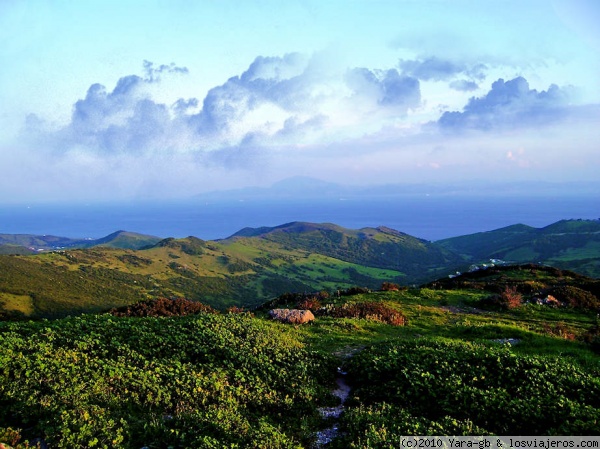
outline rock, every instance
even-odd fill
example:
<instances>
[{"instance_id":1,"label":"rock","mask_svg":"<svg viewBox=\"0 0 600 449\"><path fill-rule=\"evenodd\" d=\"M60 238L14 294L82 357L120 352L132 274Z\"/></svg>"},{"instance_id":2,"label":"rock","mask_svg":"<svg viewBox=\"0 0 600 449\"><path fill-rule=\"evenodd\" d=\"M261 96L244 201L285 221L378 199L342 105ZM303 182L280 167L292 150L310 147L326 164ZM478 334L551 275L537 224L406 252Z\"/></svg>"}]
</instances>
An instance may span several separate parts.
<instances>
[{"instance_id":1,"label":"rock","mask_svg":"<svg viewBox=\"0 0 600 449\"><path fill-rule=\"evenodd\" d=\"M295 324L302 324L314 321L315 318L313 314L310 310L290 309L273 309L269 311L270 317L275 320L286 323Z\"/></svg>"}]
</instances>

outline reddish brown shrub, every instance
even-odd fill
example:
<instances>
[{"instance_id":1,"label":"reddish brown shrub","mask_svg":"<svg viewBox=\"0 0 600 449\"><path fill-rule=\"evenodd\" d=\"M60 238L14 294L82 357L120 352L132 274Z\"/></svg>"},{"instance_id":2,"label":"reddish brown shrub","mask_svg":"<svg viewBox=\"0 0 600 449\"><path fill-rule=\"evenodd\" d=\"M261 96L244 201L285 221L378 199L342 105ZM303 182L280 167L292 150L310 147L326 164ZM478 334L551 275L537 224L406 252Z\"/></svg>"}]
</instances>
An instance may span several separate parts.
<instances>
[{"instance_id":1,"label":"reddish brown shrub","mask_svg":"<svg viewBox=\"0 0 600 449\"><path fill-rule=\"evenodd\" d=\"M326 311L328 315L339 318L362 318L381 322L397 326L402 326L407 324L407 319L401 312L386 305L383 302L366 302L354 303L330 308Z\"/></svg>"},{"instance_id":2,"label":"reddish brown shrub","mask_svg":"<svg viewBox=\"0 0 600 449\"><path fill-rule=\"evenodd\" d=\"M579 308L592 310L600 308L600 302L596 296L590 292L574 286L561 286L552 290L552 294L559 300L574 308Z\"/></svg>"},{"instance_id":3,"label":"reddish brown shrub","mask_svg":"<svg viewBox=\"0 0 600 449\"><path fill-rule=\"evenodd\" d=\"M381 291L399 291L400 289L399 285L389 282L383 282L381 286Z\"/></svg>"},{"instance_id":4,"label":"reddish brown shrub","mask_svg":"<svg viewBox=\"0 0 600 449\"><path fill-rule=\"evenodd\" d=\"M479 304L483 307L488 306L497 307L505 309L512 309L518 307L522 304L522 294L518 292L516 286L505 286L504 290L499 294L494 294L484 299L480 300Z\"/></svg>"},{"instance_id":5,"label":"reddish brown shrub","mask_svg":"<svg viewBox=\"0 0 600 449\"><path fill-rule=\"evenodd\" d=\"M112 315L119 317L155 317L182 316L200 313L217 313L217 311L211 307L201 303L181 298L172 299L164 298L143 301L127 306L120 307L109 311Z\"/></svg>"},{"instance_id":6,"label":"reddish brown shrub","mask_svg":"<svg viewBox=\"0 0 600 449\"><path fill-rule=\"evenodd\" d=\"M234 306L232 306L226 309L226 311L227 313L232 314L244 314L244 313L254 316L251 312L247 311L242 307Z\"/></svg>"},{"instance_id":7,"label":"reddish brown shrub","mask_svg":"<svg viewBox=\"0 0 600 449\"><path fill-rule=\"evenodd\" d=\"M323 306L317 297L308 297L299 301L296 306L297 309L306 310L310 310L314 312L318 310Z\"/></svg>"},{"instance_id":8,"label":"reddish brown shrub","mask_svg":"<svg viewBox=\"0 0 600 449\"><path fill-rule=\"evenodd\" d=\"M510 309L518 307L522 304L523 297L521 293L518 292L516 286L511 286L513 287L507 285L504 290L500 295L501 305L506 308Z\"/></svg>"}]
</instances>

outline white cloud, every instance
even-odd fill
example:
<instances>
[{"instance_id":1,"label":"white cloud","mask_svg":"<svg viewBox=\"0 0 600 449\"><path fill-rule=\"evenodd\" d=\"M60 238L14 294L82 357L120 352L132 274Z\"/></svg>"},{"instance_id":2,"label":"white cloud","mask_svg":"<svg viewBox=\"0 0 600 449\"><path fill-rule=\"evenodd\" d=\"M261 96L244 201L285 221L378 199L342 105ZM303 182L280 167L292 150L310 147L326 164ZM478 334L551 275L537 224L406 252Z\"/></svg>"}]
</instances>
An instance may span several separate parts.
<instances>
[{"instance_id":1,"label":"white cloud","mask_svg":"<svg viewBox=\"0 0 600 449\"><path fill-rule=\"evenodd\" d=\"M429 87L477 78L475 65L449 65L443 62L406 64L403 73L394 68L330 67L320 55L287 54L281 57L257 57L244 72L209 90L201 101L194 97L161 103L153 97L153 87L173 80L169 76L185 75L187 71L172 64L159 66L145 61L145 75L123 76L112 90L95 83L83 98L75 102L70 122L55 129L39 117L30 116L18 151L1 148L0 163L12 169L0 186L0 192L7 194L23 177L32 179L20 188L20 195L32 197L41 191L45 197L88 197L187 196L203 190L238 187L300 174L347 182L359 183L459 179L487 174L491 177L536 176L571 165L581 167L589 178L591 167L585 161L596 160L594 130L585 126L600 116L598 107L571 107L572 90L551 85L545 90L531 89L524 77L496 81L487 93L467 99L468 83L454 86L452 104L464 99L462 110L453 110L431 103ZM570 156L566 164L560 161L567 157L558 150L571 144L573 129L588 131L578 134L577 151L582 160ZM546 135L539 136L538 126L552 123ZM516 166L522 169L520 175L509 171ZM454 134L441 131L460 130Z\"/></svg>"}]
</instances>

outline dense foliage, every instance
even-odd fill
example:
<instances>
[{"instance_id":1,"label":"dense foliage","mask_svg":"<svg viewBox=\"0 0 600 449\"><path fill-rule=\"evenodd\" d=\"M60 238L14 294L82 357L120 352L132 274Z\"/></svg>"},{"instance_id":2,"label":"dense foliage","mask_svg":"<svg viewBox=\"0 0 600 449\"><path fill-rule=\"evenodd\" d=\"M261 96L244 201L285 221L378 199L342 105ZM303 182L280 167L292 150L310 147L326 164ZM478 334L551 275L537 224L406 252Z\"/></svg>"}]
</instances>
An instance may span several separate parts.
<instances>
[{"instance_id":1,"label":"dense foliage","mask_svg":"<svg viewBox=\"0 0 600 449\"><path fill-rule=\"evenodd\" d=\"M553 268L532 266L496 267L433 283L426 288L405 288L389 283L376 292L358 287L308 293L287 293L248 314L241 307L230 307L226 315L197 302L181 299L147 300L103 315L35 321L0 322L0 442L21 449L40 441L52 448L212 448L230 447L247 448L312 447L319 430L335 425L340 431L331 448L398 448L400 435L447 434L598 434L600 430L600 358L600 322L593 307L598 297L598 281ZM308 326L289 326L267 320L267 310L278 307L313 309L316 319ZM317 407L336 405L331 395L338 366L353 389L344 405L342 416L323 419ZM170 247L160 247L164 258L185 274L177 278L193 284L198 281L191 273L192 258ZM90 259L101 255L85 251L68 254L84 262L83 269L65 272L81 276L88 268L109 275L115 270L100 266L89 268ZM144 268L150 265L139 254L115 252L121 262ZM26 296L26 281L12 296L0 291L0 300L13 307ZM216 268L238 262L205 246ZM504 303L482 311L482 301L496 294ZM531 301L541 295L557 294L554 303ZM18 276L16 268L8 276Z\"/></svg>"},{"instance_id":2,"label":"dense foliage","mask_svg":"<svg viewBox=\"0 0 600 449\"><path fill-rule=\"evenodd\" d=\"M121 317L158 317L181 316L202 313L216 313L216 310L211 307L198 302L191 301L184 298L176 298L172 299L164 298L159 298L152 300L142 301L132 305L113 309L109 312L114 316Z\"/></svg>"},{"instance_id":3,"label":"dense foliage","mask_svg":"<svg viewBox=\"0 0 600 449\"><path fill-rule=\"evenodd\" d=\"M396 326L404 326L408 321L402 312L387 305L382 302L368 301L362 301L354 303L348 303L338 306L332 305L319 310L319 315L331 316L337 318L359 318L376 321L389 324Z\"/></svg>"},{"instance_id":4,"label":"dense foliage","mask_svg":"<svg viewBox=\"0 0 600 449\"><path fill-rule=\"evenodd\" d=\"M73 318L50 322L0 323L0 423L5 427L21 430L24 438L42 438L54 448L98 447L153 448L296 447L310 437L305 424L317 415L316 406L329 396L322 386L331 381L327 376L331 372L324 358L309 352L297 341L278 332L275 325L254 319L245 314L202 314L179 318L118 318L108 315Z\"/></svg>"},{"instance_id":5,"label":"dense foliage","mask_svg":"<svg viewBox=\"0 0 600 449\"><path fill-rule=\"evenodd\" d=\"M256 237L280 244L316 253L323 254L344 261L355 263L372 267L389 268L401 271L412 276L422 277L423 271L433 267L437 268L441 266L454 265L460 262L460 258L456 255L427 241L384 227L374 228L366 228L356 231L345 229L335 225L295 222L272 228L260 228L256 230L246 230L235 235Z\"/></svg>"},{"instance_id":6,"label":"dense foliage","mask_svg":"<svg viewBox=\"0 0 600 449\"><path fill-rule=\"evenodd\" d=\"M340 441L338 447L398 447L400 435L462 435L475 434L518 435L600 435L600 379L597 372L589 372L572 362L546 357L517 355L507 347L496 348L465 342L422 339L409 341L394 341L370 347L353 357L348 363L347 369L356 389L353 394L352 407L343 418L343 429L348 435Z\"/></svg>"}]
</instances>

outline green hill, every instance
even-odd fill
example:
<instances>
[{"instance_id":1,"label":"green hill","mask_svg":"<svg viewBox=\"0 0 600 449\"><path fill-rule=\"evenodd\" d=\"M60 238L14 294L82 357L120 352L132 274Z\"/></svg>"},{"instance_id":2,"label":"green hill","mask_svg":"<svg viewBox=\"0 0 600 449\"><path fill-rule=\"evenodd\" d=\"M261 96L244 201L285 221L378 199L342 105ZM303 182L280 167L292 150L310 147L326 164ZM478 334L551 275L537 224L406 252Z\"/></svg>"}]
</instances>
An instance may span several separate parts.
<instances>
[{"instance_id":1,"label":"green hill","mask_svg":"<svg viewBox=\"0 0 600 449\"><path fill-rule=\"evenodd\" d=\"M87 247L40 251L27 255L0 255L0 311L7 316L47 317L102 310L156 297L184 297L223 310L231 306L254 307L286 292L338 291L358 286L376 289L385 281L407 286L423 283L490 258L529 263L533 260L596 276L600 259L599 223L592 221L565 221L540 229L517 225L494 231L455 238L433 243L384 227L351 230L336 225L295 222L275 227L247 228L222 241L204 241L195 237L162 239L123 231L116 232L102 239L79 242ZM15 236L5 237L7 241L50 245L69 242L55 237ZM22 246L10 246L9 253L26 252Z\"/></svg>"},{"instance_id":2,"label":"green hill","mask_svg":"<svg viewBox=\"0 0 600 449\"><path fill-rule=\"evenodd\" d=\"M542 263L579 272L594 277L600 277L600 220L563 220L542 228L535 228L523 225L511 226L492 231L463 236L437 241L436 244L449 251L459 254L465 263L476 263L490 259L498 259L515 263Z\"/></svg>"},{"instance_id":3,"label":"green hill","mask_svg":"<svg viewBox=\"0 0 600 449\"><path fill-rule=\"evenodd\" d=\"M24 246L12 244L0 244L0 254L10 255L13 254L23 255L30 254L35 254L35 251L28 248Z\"/></svg>"},{"instance_id":4,"label":"green hill","mask_svg":"<svg viewBox=\"0 0 600 449\"><path fill-rule=\"evenodd\" d=\"M55 251L28 256L0 256L0 304L13 315L21 311L27 316L56 316L87 311L96 311L155 297L182 297L203 302L222 310L231 306L253 307L284 292L346 289L355 285L376 288L384 281L401 282L413 282L416 278L391 267L398 267L398 262L392 262L378 266L362 264L366 257L356 257L353 262L345 248L347 261L328 255L327 251L309 250L301 232L289 236L285 242L261 237L235 237L217 242L206 242L194 237L179 239L167 238L141 250L131 250L102 246ZM29 306L20 309L15 305L17 297ZM382 248L391 248L402 243L384 242ZM338 238L355 239L339 232ZM297 236L301 243L294 244L292 236ZM389 240L397 238L381 232ZM431 270L430 265L425 265L423 271Z\"/></svg>"},{"instance_id":5,"label":"green hill","mask_svg":"<svg viewBox=\"0 0 600 449\"><path fill-rule=\"evenodd\" d=\"M121 230L102 238L84 242L73 245L73 246L84 247L90 247L101 246L125 249L139 249L153 245L160 241L162 238L131 232Z\"/></svg>"},{"instance_id":6,"label":"green hill","mask_svg":"<svg viewBox=\"0 0 600 449\"><path fill-rule=\"evenodd\" d=\"M434 276L440 269L457 264L460 260L456 255L425 240L419 239L386 227L366 228L351 230L332 224L319 224L300 222L294 222L271 228L245 228L224 241L226 242L247 238L261 239L288 247L325 255L344 261L372 267L397 270L403 273L412 281Z\"/></svg>"}]
</instances>

